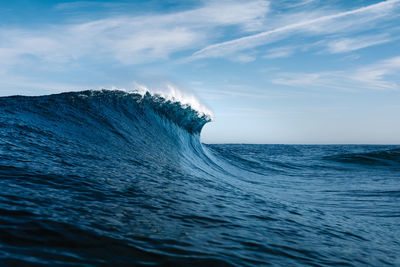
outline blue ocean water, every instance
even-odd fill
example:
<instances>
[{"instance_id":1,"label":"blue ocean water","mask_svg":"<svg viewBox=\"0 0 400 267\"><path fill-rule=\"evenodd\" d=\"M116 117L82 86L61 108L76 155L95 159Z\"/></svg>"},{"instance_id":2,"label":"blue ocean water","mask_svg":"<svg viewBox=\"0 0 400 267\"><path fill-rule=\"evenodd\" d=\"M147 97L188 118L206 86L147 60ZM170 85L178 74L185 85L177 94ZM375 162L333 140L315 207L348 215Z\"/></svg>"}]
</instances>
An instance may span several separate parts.
<instances>
[{"instance_id":1,"label":"blue ocean water","mask_svg":"<svg viewBox=\"0 0 400 267\"><path fill-rule=\"evenodd\" d=\"M65 265L82 266L105 265L231 265L238 266L267 265L290 266L302 265L321 266L381 266L400 265L400 146L332 145L202 145L199 140L201 129L210 119L206 116L201 116L193 109L155 96L113 91L85 91L38 97L0 97L0 265Z\"/></svg>"}]
</instances>

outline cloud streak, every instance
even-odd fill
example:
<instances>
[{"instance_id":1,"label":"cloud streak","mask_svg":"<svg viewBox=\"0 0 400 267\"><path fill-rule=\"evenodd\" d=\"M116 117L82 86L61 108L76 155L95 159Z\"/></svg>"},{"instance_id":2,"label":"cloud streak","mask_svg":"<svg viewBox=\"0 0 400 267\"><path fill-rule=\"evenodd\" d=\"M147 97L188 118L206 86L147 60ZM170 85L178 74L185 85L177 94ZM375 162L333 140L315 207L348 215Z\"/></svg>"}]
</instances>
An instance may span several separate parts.
<instances>
[{"instance_id":1,"label":"cloud streak","mask_svg":"<svg viewBox=\"0 0 400 267\"><path fill-rule=\"evenodd\" d=\"M277 58L281 58L288 57L295 53L296 47L293 47L288 46L284 47L281 47L269 49L267 54L263 57L268 59Z\"/></svg>"},{"instance_id":2,"label":"cloud streak","mask_svg":"<svg viewBox=\"0 0 400 267\"><path fill-rule=\"evenodd\" d=\"M372 46L389 42L395 38L391 38L385 34L380 34L382 35L362 36L354 38L345 38L331 41L326 44L328 52L333 54L340 53L344 53L354 51Z\"/></svg>"},{"instance_id":3,"label":"cloud streak","mask_svg":"<svg viewBox=\"0 0 400 267\"><path fill-rule=\"evenodd\" d=\"M400 56L397 56L374 63L363 67L359 67L354 70L332 71L304 73L279 73L276 78L271 79L271 82L275 84L285 85L294 87L321 88L330 88L342 90L361 90L365 89L384 90L400 90L400 79L395 75L400 72Z\"/></svg>"},{"instance_id":4,"label":"cloud streak","mask_svg":"<svg viewBox=\"0 0 400 267\"><path fill-rule=\"evenodd\" d=\"M269 2L260 0L255 0L244 3L237 1L228 1L222 2L210 1L201 7L194 9L165 14L151 14L144 16L136 16L122 15L76 24L52 25L44 25L38 30L15 28L0 28L0 66L16 64L28 58L34 58L39 61L48 63L55 62L63 63L76 61L84 57L89 57L96 60L113 60L125 64L138 64L151 61L168 59L173 53L195 48L206 44L213 35L211 33L222 27L237 27L238 32L251 32L259 29L263 24L264 16L269 10Z\"/></svg>"},{"instance_id":5,"label":"cloud streak","mask_svg":"<svg viewBox=\"0 0 400 267\"><path fill-rule=\"evenodd\" d=\"M207 46L191 55L191 59L208 58L214 58L230 56L237 52L254 48L281 40L291 35L302 32L308 34L314 35L341 32L354 30L358 26L381 19L382 20L388 19L388 14L393 13L399 6L400 0L389 0L352 10L305 20L295 23L283 26L270 30L244 37Z\"/></svg>"}]
</instances>

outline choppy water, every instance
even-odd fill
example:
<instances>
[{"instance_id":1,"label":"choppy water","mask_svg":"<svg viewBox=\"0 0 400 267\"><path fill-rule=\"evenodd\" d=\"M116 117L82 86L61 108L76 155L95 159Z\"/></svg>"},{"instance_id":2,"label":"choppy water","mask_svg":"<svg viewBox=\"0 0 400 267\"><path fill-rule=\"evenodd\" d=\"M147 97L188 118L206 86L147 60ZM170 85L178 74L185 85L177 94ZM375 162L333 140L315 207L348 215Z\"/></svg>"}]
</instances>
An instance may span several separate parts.
<instances>
[{"instance_id":1,"label":"choppy water","mask_svg":"<svg viewBox=\"0 0 400 267\"><path fill-rule=\"evenodd\" d=\"M270 145L205 145L200 143L199 136L202 127L209 119L189 108L149 95L143 96L115 91L88 91L40 97L0 97L0 261L2 265L71 264L75 266L116 264L231 265L241 266L263 264L294 266L299 265L329 266L400 265L400 146L334 146Z\"/></svg>"}]
</instances>

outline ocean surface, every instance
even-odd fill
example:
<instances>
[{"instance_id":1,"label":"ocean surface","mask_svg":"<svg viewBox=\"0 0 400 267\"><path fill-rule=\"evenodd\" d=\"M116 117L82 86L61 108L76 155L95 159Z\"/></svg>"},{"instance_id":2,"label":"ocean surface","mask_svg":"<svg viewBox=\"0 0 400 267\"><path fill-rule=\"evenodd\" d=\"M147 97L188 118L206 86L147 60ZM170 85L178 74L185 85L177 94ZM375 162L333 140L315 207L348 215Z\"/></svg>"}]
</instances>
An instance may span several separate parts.
<instances>
[{"instance_id":1,"label":"ocean surface","mask_svg":"<svg viewBox=\"0 0 400 267\"><path fill-rule=\"evenodd\" d=\"M74 266L121 265L249 266L258 265L291 266L305 265L310 266L400 266L400 146L336 145L203 145L199 139L202 127L211 119L186 105L167 100L159 96L118 91L83 91L36 97L13 96L0 98L0 265L70 265Z\"/></svg>"}]
</instances>

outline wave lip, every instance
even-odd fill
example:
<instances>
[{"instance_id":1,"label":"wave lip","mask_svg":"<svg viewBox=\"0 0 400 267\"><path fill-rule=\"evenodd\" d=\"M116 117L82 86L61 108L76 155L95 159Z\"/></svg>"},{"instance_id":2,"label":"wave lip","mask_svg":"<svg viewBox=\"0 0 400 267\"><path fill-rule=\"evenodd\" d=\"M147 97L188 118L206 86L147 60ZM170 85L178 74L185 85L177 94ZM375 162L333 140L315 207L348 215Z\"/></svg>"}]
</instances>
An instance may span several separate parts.
<instances>
[{"instance_id":1,"label":"wave lip","mask_svg":"<svg viewBox=\"0 0 400 267\"><path fill-rule=\"evenodd\" d=\"M211 121L211 116L208 114L201 113L190 106L186 104L181 103L168 100L161 96L156 94L152 95L147 91L143 96L140 102L152 108L156 112L161 115L167 118L179 126L185 129L191 133L200 133L202 128L206 123Z\"/></svg>"}]
</instances>

